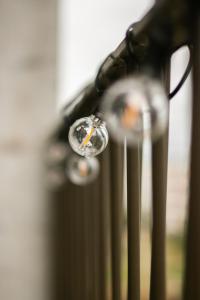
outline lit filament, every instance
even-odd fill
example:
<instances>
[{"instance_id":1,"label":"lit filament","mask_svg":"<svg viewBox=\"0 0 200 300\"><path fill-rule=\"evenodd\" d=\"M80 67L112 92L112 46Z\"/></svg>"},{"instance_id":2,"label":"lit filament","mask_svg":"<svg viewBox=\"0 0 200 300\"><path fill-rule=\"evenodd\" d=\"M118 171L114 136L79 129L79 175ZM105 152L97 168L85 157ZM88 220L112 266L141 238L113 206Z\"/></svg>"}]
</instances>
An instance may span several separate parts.
<instances>
[{"instance_id":1,"label":"lit filament","mask_svg":"<svg viewBox=\"0 0 200 300\"><path fill-rule=\"evenodd\" d=\"M88 133L80 146L80 148L83 148L87 145L91 138L95 130L95 129L96 128L92 127L89 133Z\"/></svg>"},{"instance_id":2,"label":"lit filament","mask_svg":"<svg viewBox=\"0 0 200 300\"><path fill-rule=\"evenodd\" d=\"M126 128L130 128L134 126L137 121L137 120L139 116L139 111L137 107L130 105L132 106L128 105L127 105L121 119L122 121L122 125Z\"/></svg>"},{"instance_id":3,"label":"lit filament","mask_svg":"<svg viewBox=\"0 0 200 300\"><path fill-rule=\"evenodd\" d=\"M79 169L81 177L86 177L88 174L88 166L86 161L80 161L79 164Z\"/></svg>"}]
</instances>

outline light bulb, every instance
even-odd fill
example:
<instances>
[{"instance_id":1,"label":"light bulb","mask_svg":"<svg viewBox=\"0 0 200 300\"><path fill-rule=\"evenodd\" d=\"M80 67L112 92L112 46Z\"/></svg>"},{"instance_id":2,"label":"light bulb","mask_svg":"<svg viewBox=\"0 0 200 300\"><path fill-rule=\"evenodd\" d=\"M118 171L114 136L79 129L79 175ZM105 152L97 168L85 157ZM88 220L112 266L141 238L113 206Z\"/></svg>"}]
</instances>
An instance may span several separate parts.
<instances>
[{"instance_id":1,"label":"light bulb","mask_svg":"<svg viewBox=\"0 0 200 300\"><path fill-rule=\"evenodd\" d=\"M66 181L66 176L64 170L61 168L49 168L47 172L47 176L46 178L47 184L47 188L50 189L55 189L60 187L64 185Z\"/></svg>"},{"instance_id":2,"label":"light bulb","mask_svg":"<svg viewBox=\"0 0 200 300\"><path fill-rule=\"evenodd\" d=\"M66 183L66 175L65 171L66 159L69 152L69 147L65 146L67 145L58 141L53 140L48 143L46 148L45 149L45 155L46 175L45 177L46 181L46 185L49 191L50 190L56 190L56 189L61 187L62 186Z\"/></svg>"},{"instance_id":3,"label":"light bulb","mask_svg":"<svg viewBox=\"0 0 200 300\"><path fill-rule=\"evenodd\" d=\"M128 145L129 144L135 145L142 142L145 137L151 137L153 140L159 137L166 130L168 118L168 99L160 82L150 78L141 76L138 76L122 80L114 84L106 93L103 100L102 110L110 133L117 141L123 142L126 135Z\"/></svg>"},{"instance_id":4,"label":"light bulb","mask_svg":"<svg viewBox=\"0 0 200 300\"><path fill-rule=\"evenodd\" d=\"M71 154L73 155L69 157L66 170L69 180L73 183L77 185L85 185L90 183L97 178L99 171L99 162L96 157L92 157L88 158L79 156L75 154Z\"/></svg>"},{"instance_id":5,"label":"light bulb","mask_svg":"<svg viewBox=\"0 0 200 300\"><path fill-rule=\"evenodd\" d=\"M66 144L59 142L53 142L49 144L45 150L45 158L47 165L53 165L60 164L64 161L66 160L67 154L69 151L69 147L66 146Z\"/></svg>"},{"instance_id":6,"label":"light bulb","mask_svg":"<svg viewBox=\"0 0 200 300\"><path fill-rule=\"evenodd\" d=\"M82 118L78 120L70 127L69 134L69 142L73 150L78 154L82 156L89 157L95 156L99 154L106 148L108 141L108 133L104 122L97 117L93 115L90 115L92 116Z\"/></svg>"}]
</instances>

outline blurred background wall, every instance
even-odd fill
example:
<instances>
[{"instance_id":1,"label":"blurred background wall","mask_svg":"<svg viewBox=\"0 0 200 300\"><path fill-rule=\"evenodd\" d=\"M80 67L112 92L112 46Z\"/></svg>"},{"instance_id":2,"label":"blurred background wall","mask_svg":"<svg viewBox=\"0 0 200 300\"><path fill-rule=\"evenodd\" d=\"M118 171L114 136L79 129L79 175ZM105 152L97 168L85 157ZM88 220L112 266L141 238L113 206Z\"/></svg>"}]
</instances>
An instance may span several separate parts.
<instances>
[{"instance_id":1,"label":"blurred background wall","mask_svg":"<svg viewBox=\"0 0 200 300\"><path fill-rule=\"evenodd\" d=\"M42 172L41 153L44 137L46 138L49 127L55 117L55 97L56 63L57 0L22 0L14 1L0 0L0 167L0 280L0 300L39 300L50 299L50 275L51 259L49 253L50 230L49 203L45 199Z\"/></svg>"}]
</instances>

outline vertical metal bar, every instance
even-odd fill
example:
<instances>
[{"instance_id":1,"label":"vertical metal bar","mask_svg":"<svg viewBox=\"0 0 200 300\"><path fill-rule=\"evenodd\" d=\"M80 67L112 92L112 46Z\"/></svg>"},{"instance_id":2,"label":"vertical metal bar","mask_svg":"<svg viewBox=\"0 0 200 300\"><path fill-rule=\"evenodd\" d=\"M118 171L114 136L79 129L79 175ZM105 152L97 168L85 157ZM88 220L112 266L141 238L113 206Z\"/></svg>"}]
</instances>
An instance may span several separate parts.
<instances>
[{"instance_id":1,"label":"vertical metal bar","mask_svg":"<svg viewBox=\"0 0 200 300\"><path fill-rule=\"evenodd\" d=\"M84 221L83 225L84 229L84 246L83 253L84 265L84 272L82 274L84 282L85 294L85 299L89 300L93 300L94 298L94 286L93 281L94 283L93 264L93 236L92 232L93 228L92 217L93 210L92 209L92 204L93 200L91 196L92 190L91 185L87 186L85 186L83 190L84 196L84 208L83 206Z\"/></svg>"},{"instance_id":2,"label":"vertical metal bar","mask_svg":"<svg viewBox=\"0 0 200 300\"><path fill-rule=\"evenodd\" d=\"M70 230L71 228L70 236L70 240L69 242L71 247L70 252L70 257L69 258L71 262L70 275L71 279L70 292L72 299L75 298L77 298L77 277L76 279L77 271L77 255L76 246L77 240L76 221L77 218L76 213L77 198L76 191L76 186L72 184L70 184L71 186L71 191L70 196L71 196L69 200L70 202ZM66 233L65 234L65 243L67 239Z\"/></svg>"},{"instance_id":3,"label":"vertical metal bar","mask_svg":"<svg viewBox=\"0 0 200 300\"><path fill-rule=\"evenodd\" d=\"M111 202L111 206L110 210L111 214L111 254L112 276L112 294L113 300L121 300L121 245L122 223L122 193L123 171L123 147L111 141L110 146L110 176Z\"/></svg>"},{"instance_id":4,"label":"vertical metal bar","mask_svg":"<svg viewBox=\"0 0 200 300\"><path fill-rule=\"evenodd\" d=\"M193 82L193 102L192 125L192 135L191 154L190 177L189 204L189 215L187 232L186 257L186 264L184 286L184 292L183 299L188 300L200 299L200 181L199 183L200 175L200 100L200 39L200 19L199 14L196 18L195 25L193 28L194 36L193 35L194 47L194 53Z\"/></svg>"},{"instance_id":5,"label":"vertical metal bar","mask_svg":"<svg viewBox=\"0 0 200 300\"><path fill-rule=\"evenodd\" d=\"M90 299L90 273L91 273L89 269L90 263L89 255L90 257L89 250L89 234L88 227L89 229L88 220L90 212L89 199L88 187L86 185L83 190L83 197L84 201L83 206L83 230L84 246L83 250L84 264L84 269L82 274L84 282L85 290L84 296L85 298L83 299Z\"/></svg>"},{"instance_id":6,"label":"vertical metal bar","mask_svg":"<svg viewBox=\"0 0 200 300\"><path fill-rule=\"evenodd\" d=\"M94 286L88 288L88 281L95 281L94 276L95 272L91 268L92 264L91 263L91 250L94 256L94 242L93 237L97 230L91 226L91 212L91 203L95 201L92 197L91 190L89 186L83 188L70 183L68 183L65 187L54 193L53 198L55 225L55 239L53 240L54 250L54 254L56 258L54 267L55 279L55 292L52 298L61 300L68 299L94 299Z\"/></svg>"},{"instance_id":7,"label":"vertical metal bar","mask_svg":"<svg viewBox=\"0 0 200 300\"><path fill-rule=\"evenodd\" d=\"M64 190L64 194L61 199L57 199L57 207L61 203L63 203L61 208L60 206L61 213L60 220L59 219L60 225L59 231L61 234L59 244L57 244L57 247L60 247L61 254L58 258L60 261L60 268L62 268L62 274L63 278L61 278L61 284L63 280L65 285L61 288L63 289L61 299L69 297L70 299L71 295L71 286L72 282L71 277L71 271L73 267L71 261L71 254L72 252L71 241L73 233L72 221L71 216L71 200L73 193L72 185L69 182L65 185Z\"/></svg>"},{"instance_id":8,"label":"vertical metal bar","mask_svg":"<svg viewBox=\"0 0 200 300\"><path fill-rule=\"evenodd\" d=\"M153 184L153 216L152 239L152 245L151 268L150 297L151 300L161 299L166 300L166 268L165 263L166 249L165 251L166 243L165 239L166 237L165 230L166 232L166 191L167 169L167 164L166 166L167 158L167 132L163 137L153 145L153 172L152 176Z\"/></svg>"},{"instance_id":9,"label":"vertical metal bar","mask_svg":"<svg viewBox=\"0 0 200 300\"><path fill-rule=\"evenodd\" d=\"M95 298L95 294L94 289L95 291L94 280L94 252L93 231L93 203L93 199L92 195L93 193L93 189L91 185L85 187L85 191L84 192L87 199L86 205L85 208L85 217L86 237L85 243L86 255L86 291L87 299L90 300L94 300Z\"/></svg>"},{"instance_id":10,"label":"vertical metal bar","mask_svg":"<svg viewBox=\"0 0 200 300\"><path fill-rule=\"evenodd\" d=\"M73 288L74 284L73 281L74 275L73 277L74 269L74 218L74 205L73 201L74 197L74 187L69 181L68 185L68 189L66 190L65 199L64 197L65 205L64 215L63 217L65 221L65 228L67 228L67 231L65 231L64 242L65 243L64 252L66 246L68 249L67 262L68 260L68 269L66 270L65 271L67 275L65 284L66 284L67 295L69 295L69 298L73 298ZM67 214L68 218L66 216Z\"/></svg>"},{"instance_id":11,"label":"vertical metal bar","mask_svg":"<svg viewBox=\"0 0 200 300\"><path fill-rule=\"evenodd\" d=\"M93 273L94 279L94 289L95 295L94 300L100 300L100 287L99 285L101 273L100 275L100 268L99 264L100 260L99 261L100 255L100 250L101 252L100 245L100 240L99 215L99 201L100 203L99 187L100 179L98 178L93 184L92 192L93 202L93 217L92 215L93 221L93 229L92 227L93 240L94 246L93 244L94 254L94 275Z\"/></svg>"},{"instance_id":12,"label":"vertical metal bar","mask_svg":"<svg viewBox=\"0 0 200 300\"><path fill-rule=\"evenodd\" d=\"M152 216L152 239L151 262L151 267L150 290L150 300L166 300L166 213L167 173L168 151L168 128L164 135L157 141L152 145L152 207L153 211ZM167 92L169 92L170 86L170 64L165 66L161 75L165 87ZM163 0L156 0L156 2L160 2Z\"/></svg>"},{"instance_id":13,"label":"vertical metal bar","mask_svg":"<svg viewBox=\"0 0 200 300\"><path fill-rule=\"evenodd\" d=\"M83 260L84 262L85 258L83 255L83 249L84 251L83 242L84 244L83 235L83 208L84 198L83 187L81 186L75 186L75 199L71 200L74 201L75 216L75 226L74 230L75 238L75 246L74 251L76 256L75 257L75 261L74 263L76 267L75 278L76 287L75 285L74 287L76 296L75 299L84 299L83 275L84 270L83 267Z\"/></svg>"},{"instance_id":14,"label":"vertical metal bar","mask_svg":"<svg viewBox=\"0 0 200 300\"><path fill-rule=\"evenodd\" d=\"M64 242L61 241L61 246L64 244L63 250L64 252L63 266L64 270L64 275L65 285L64 287L65 291L64 293L65 297L74 298L78 299L80 297L81 287L81 281L80 272L81 264L80 266L81 261L80 250L81 246L80 239L80 235L81 221L80 217L81 215L80 200L79 196L81 195L79 188L75 184L68 183L68 187L65 191L65 195L64 200L65 202L63 219L64 217L64 234L63 238Z\"/></svg>"},{"instance_id":15,"label":"vertical metal bar","mask_svg":"<svg viewBox=\"0 0 200 300\"><path fill-rule=\"evenodd\" d=\"M107 298L107 279L108 281L107 275L108 267L107 269L108 255L108 232L109 228L108 219L108 208L110 192L110 180L109 173L110 175L109 164L109 149L107 146L107 148L103 153L100 159L100 167L101 165L100 174L100 182L99 186L100 200L99 207L100 205L99 214L99 219L100 225L99 223L100 228L99 237L100 241L99 242L100 251L99 255L100 273L99 283L100 287L100 299L102 300L106 300Z\"/></svg>"},{"instance_id":16,"label":"vertical metal bar","mask_svg":"<svg viewBox=\"0 0 200 300\"><path fill-rule=\"evenodd\" d=\"M73 254L74 242L74 206L72 200L74 197L74 188L72 184L68 183L65 186L54 192L52 192L53 210L54 225L54 229L53 250L55 259L54 262L54 278L55 282L53 283L55 287L52 299L57 299L61 300L73 297L74 275L74 258Z\"/></svg>"},{"instance_id":17,"label":"vertical metal bar","mask_svg":"<svg viewBox=\"0 0 200 300\"><path fill-rule=\"evenodd\" d=\"M69 286L70 290L70 298L75 299L86 299L85 271L86 267L85 265L86 261L85 254L85 246L86 240L85 238L86 234L85 232L86 228L84 222L84 217L88 218L89 211L86 211L84 209L85 202L87 195L85 192L83 187L78 186L71 184L72 191L70 200L70 211L67 213L70 214L70 223L71 233L68 238L66 231L65 238L66 243L71 250L70 252L70 256L68 257L71 267L69 270L68 279L70 276L71 285ZM67 281L66 283L67 287L68 285ZM84 214L86 213L86 217Z\"/></svg>"},{"instance_id":18,"label":"vertical metal bar","mask_svg":"<svg viewBox=\"0 0 200 300\"><path fill-rule=\"evenodd\" d=\"M64 205L65 203L64 199L65 193L65 189L66 187L63 188L55 191L51 191L52 211L52 219L54 220L53 224L54 230L53 229L52 250L54 259L53 264L54 262L53 272L54 276L53 281L53 287L52 300L55 299L61 300L65 298L65 268L63 267L65 259L65 253L64 249L65 245L64 240L64 232L65 224L64 213L65 209Z\"/></svg>"},{"instance_id":19,"label":"vertical metal bar","mask_svg":"<svg viewBox=\"0 0 200 300\"><path fill-rule=\"evenodd\" d=\"M70 293L72 299L89 299L98 300L100 292L99 289L99 254L100 250L99 243L99 207L98 182L83 187L73 186L73 193L70 200L71 204L71 223L72 233L70 242L71 246L71 256L69 257L72 267L70 271L70 275L72 283Z\"/></svg>"},{"instance_id":20,"label":"vertical metal bar","mask_svg":"<svg viewBox=\"0 0 200 300\"><path fill-rule=\"evenodd\" d=\"M95 299L95 286L96 282L95 267L95 241L94 236L96 232L94 209L96 204L94 202L96 201L94 195L95 191L94 186L89 185L84 187L80 187L69 183L68 187L65 191L64 199L66 202L64 206L64 215L60 216L65 220L64 230L64 234L62 234L63 242L60 239L61 249L63 256L59 259L62 264L64 281L64 291L63 296L59 299L65 299L66 297L70 299Z\"/></svg>"},{"instance_id":21,"label":"vertical metal bar","mask_svg":"<svg viewBox=\"0 0 200 300\"><path fill-rule=\"evenodd\" d=\"M79 234L80 238L79 256L80 258L80 271L79 269L80 277L80 296L82 300L84 300L88 299L86 293L86 252L85 245L86 241L85 226L85 205L87 200L85 192L85 188L84 186L80 188L80 190L81 196L79 202L79 207L80 217L81 221Z\"/></svg>"},{"instance_id":22,"label":"vertical metal bar","mask_svg":"<svg viewBox=\"0 0 200 300\"><path fill-rule=\"evenodd\" d=\"M91 299L89 297L90 290L89 292L89 274L90 276L89 267L89 261L88 257L89 253L88 248L88 229L87 222L90 213L89 206L89 199L90 191L88 188L88 186L84 186L82 192L82 201L83 199L82 208L83 219L82 230L82 237L83 241L82 254L82 264L83 264L82 268L83 268L81 272L82 276L82 287L83 291L82 294L82 298L83 300L87 300Z\"/></svg>"},{"instance_id":23,"label":"vertical metal bar","mask_svg":"<svg viewBox=\"0 0 200 300\"><path fill-rule=\"evenodd\" d=\"M139 148L132 149L128 148L127 151L127 206L128 228L128 300L140 300L140 216L141 198L140 200L141 184L140 182L141 178L141 161L140 156L141 152Z\"/></svg>"},{"instance_id":24,"label":"vertical metal bar","mask_svg":"<svg viewBox=\"0 0 200 300\"><path fill-rule=\"evenodd\" d=\"M166 233L166 204L167 182L167 172L168 150L168 131L167 129L162 137L152 145L152 197L153 207L152 242L151 265L150 293L150 300L166 300ZM167 93L169 90L169 85L170 81L169 72L170 69L168 64L163 72L163 80Z\"/></svg>"}]
</instances>

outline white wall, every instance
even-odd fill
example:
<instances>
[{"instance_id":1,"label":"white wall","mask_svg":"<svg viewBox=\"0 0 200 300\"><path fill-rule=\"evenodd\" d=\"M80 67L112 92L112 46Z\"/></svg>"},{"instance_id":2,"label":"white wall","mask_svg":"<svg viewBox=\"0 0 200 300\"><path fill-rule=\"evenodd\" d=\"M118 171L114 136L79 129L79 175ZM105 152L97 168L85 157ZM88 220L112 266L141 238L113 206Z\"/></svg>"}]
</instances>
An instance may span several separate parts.
<instances>
[{"instance_id":1,"label":"white wall","mask_svg":"<svg viewBox=\"0 0 200 300\"><path fill-rule=\"evenodd\" d=\"M59 76L58 97L59 103L63 103L65 99L73 94L93 77L103 59L116 47L123 38L128 27L133 22L138 21L142 17L152 4L152 0L123 0L103 0L99 1L95 0L87 0L83 1L77 0L60 0L60 27Z\"/></svg>"}]
</instances>

